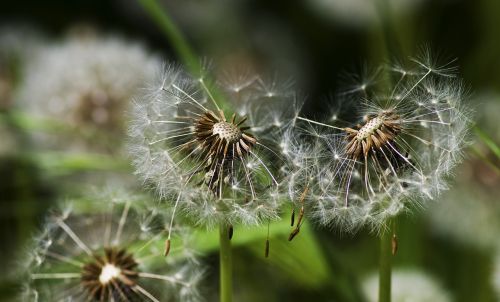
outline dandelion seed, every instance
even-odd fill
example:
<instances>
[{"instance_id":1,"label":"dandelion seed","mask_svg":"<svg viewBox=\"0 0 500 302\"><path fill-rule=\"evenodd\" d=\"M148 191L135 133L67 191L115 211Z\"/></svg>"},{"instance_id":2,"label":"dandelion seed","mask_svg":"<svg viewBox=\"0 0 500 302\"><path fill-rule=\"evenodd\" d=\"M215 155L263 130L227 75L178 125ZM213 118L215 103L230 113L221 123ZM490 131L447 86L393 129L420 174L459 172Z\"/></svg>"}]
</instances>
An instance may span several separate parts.
<instances>
[{"instance_id":1,"label":"dandelion seed","mask_svg":"<svg viewBox=\"0 0 500 302\"><path fill-rule=\"evenodd\" d=\"M258 224L263 220L276 219L279 200L278 188L281 180L280 169L284 162L280 145L283 129L293 122L296 112L294 95L273 81L269 84L257 76L249 75L223 79L217 83L218 90L222 91L224 100L210 92L204 79L193 79L176 68L167 65L159 76L158 84L143 96L136 100L131 115L133 120L129 128L130 148L137 174L157 190L162 197L176 199L174 207L179 208L199 223L210 227L217 225Z\"/></svg>"},{"instance_id":2,"label":"dandelion seed","mask_svg":"<svg viewBox=\"0 0 500 302\"><path fill-rule=\"evenodd\" d=\"M103 200L87 202L85 208L78 209L79 203L75 202L69 203L73 208L65 213L54 213L47 222L44 232L35 240L34 247L30 252L30 260L26 269L29 273L25 295L27 301L35 297L41 301L116 301L162 301L166 299L170 301L199 301L197 285L202 272L195 267L199 266L188 249L176 249L176 259L165 260L160 249L152 243L165 233L164 217L131 205L132 199L110 201L107 195L107 205ZM103 204L109 206L102 212ZM94 210L102 210L97 215ZM183 232L180 228L176 227L179 233Z\"/></svg>"}]
</instances>

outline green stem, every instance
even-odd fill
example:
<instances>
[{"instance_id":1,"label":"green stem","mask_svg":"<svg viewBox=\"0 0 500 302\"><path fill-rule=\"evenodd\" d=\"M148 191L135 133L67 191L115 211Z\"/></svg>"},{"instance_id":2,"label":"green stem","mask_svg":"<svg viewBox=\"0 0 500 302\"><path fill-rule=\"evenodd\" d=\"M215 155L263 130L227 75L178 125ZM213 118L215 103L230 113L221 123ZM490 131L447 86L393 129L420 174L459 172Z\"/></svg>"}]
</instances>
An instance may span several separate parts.
<instances>
[{"instance_id":1,"label":"green stem","mask_svg":"<svg viewBox=\"0 0 500 302\"><path fill-rule=\"evenodd\" d=\"M220 302L232 302L232 259L231 244L229 236L229 226L223 223L220 227Z\"/></svg>"},{"instance_id":2,"label":"green stem","mask_svg":"<svg viewBox=\"0 0 500 302\"><path fill-rule=\"evenodd\" d=\"M175 51L190 73L197 78L202 76L203 67L201 64L197 54L190 46L187 42L182 33L177 27L165 10L156 0L137 0L156 23L166 36L174 48ZM205 75L202 77L207 90L222 109L227 109L228 106L224 96L215 86L210 78Z\"/></svg>"},{"instance_id":3,"label":"green stem","mask_svg":"<svg viewBox=\"0 0 500 302\"><path fill-rule=\"evenodd\" d=\"M189 45L180 31L167 13L156 0L139 0L139 2L164 33L170 41L176 52L185 65L193 75L198 76L201 71L200 63L198 57Z\"/></svg>"},{"instance_id":4,"label":"green stem","mask_svg":"<svg viewBox=\"0 0 500 302\"><path fill-rule=\"evenodd\" d=\"M499 160L500 158L500 148L489 135L476 125L473 129L475 133L486 145L493 153Z\"/></svg>"},{"instance_id":5,"label":"green stem","mask_svg":"<svg viewBox=\"0 0 500 302\"><path fill-rule=\"evenodd\" d=\"M383 232L380 238L380 244L379 267L379 302L391 302L391 282L392 256L392 236L393 232L392 227L387 231ZM392 223L388 224L392 226Z\"/></svg>"}]
</instances>

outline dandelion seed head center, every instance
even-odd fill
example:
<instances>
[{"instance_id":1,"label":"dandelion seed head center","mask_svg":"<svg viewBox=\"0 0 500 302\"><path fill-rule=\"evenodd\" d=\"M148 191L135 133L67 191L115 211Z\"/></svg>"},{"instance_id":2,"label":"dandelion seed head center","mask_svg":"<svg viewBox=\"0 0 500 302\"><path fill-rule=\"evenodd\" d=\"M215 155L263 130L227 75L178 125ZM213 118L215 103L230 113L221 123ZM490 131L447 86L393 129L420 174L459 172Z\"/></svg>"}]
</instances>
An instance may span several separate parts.
<instances>
[{"instance_id":1,"label":"dandelion seed head center","mask_svg":"<svg viewBox=\"0 0 500 302\"><path fill-rule=\"evenodd\" d=\"M117 278L121 273L121 269L120 269L114 265L109 263L108 263L103 266L103 267L99 276L99 280L102 284L106 284L111 280Z\"/></svg>"},{"instance_id":2,"label":"dandelion seed head center","mask_svg":"<svg viewBox=\"0 0 500 302\"><path fill-rule=\"evenodd\" d=\"M253 146L257 143L257 139L251 134L246 131L251 128L244 125L247 117L239 118L234 113L229 121L221 110L218 113L207 111L203 114L194 120L194 134L201 150L206 154L202 161L203 169L200 169L199 173L203 173L203 183L207 185L215 195L221 198L223 194L223 187L230 183L235 174L234 170L235 164L247 157L252 151ZM242 163L249 168L253 168L254 164L250 163Z\"/></svg>"},{"instance_id":3,"label":"dandelion seed head center","mask_svg":"<svg viewBox=\"0 0 500 302\"><path fill-rule=\"evenodd\" d=\"M364 126L359 126L359 130L355 130L350 128L346 128L347 138L348 142L346 146L346 152L351 159L359 159L363 154L363 158L367 158L371 151L377 152L377 150L395 139L397 135L401 132L401 120L399 115L390 110L386 110L373 117L366 116Z\"/></svg>"},{"instance_id":4,"label":"dandelion seed head center","mask_svg":"<svg viewBox=\"0 0 500 302\"><path fill-rule=\"evenodd\" d=\"M371 135L378 129L380 129L384 122L384 118L381 116L377 116L377 117L370 119L358 132L355 138L359 141L366 139Z\"/></svg>"},{"instance_id":5,"label":"dandelion seed head center","mask_svg":"<svg viewBox=\"0 0 500 302\"><path fill-rule=\"evenodd\" d=\"M229 142L232 143L238 142L242 135L242 134L241 130L235 125L231 123L223 121L217 123L215 123L212 130L214 134L219 136L219 138L224 139Z\"/></svg>"},{"instance_id":6,"label":"dandelion seed head center","mask_svg":"<svg viewBox=\"0 0 500 302\"><path fill-rule=\"evenodd\" d=\"M105 248L103 255L95 254L92 259L83 266L81 274L81 284L91 299L102 301L103 297L107 300L113 298L117 293L117 286L121 292L132 292L132 288L136 285L139 274L137 270L138 265L131 254L127 253L124 249L112 248Z\"/></svg>"}]
</instances>

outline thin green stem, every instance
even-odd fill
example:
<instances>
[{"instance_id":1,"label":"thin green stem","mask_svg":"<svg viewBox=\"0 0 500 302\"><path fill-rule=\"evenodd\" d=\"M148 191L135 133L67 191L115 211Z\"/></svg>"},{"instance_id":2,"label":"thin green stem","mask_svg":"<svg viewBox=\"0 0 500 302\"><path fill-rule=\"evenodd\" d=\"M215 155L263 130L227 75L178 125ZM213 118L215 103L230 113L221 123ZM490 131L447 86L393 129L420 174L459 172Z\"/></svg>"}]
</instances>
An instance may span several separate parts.
<instances>
[{"instance_id":1,"label":"thin green stem","mask_svg":"<svg viewBox=\"0 0 500 302\"><path fill-rule=\"evenodd\" d=\"M220 226L220 302L232 302L232 257L231 244L229 236L229 226L224 224Z\"/></svg>"},{"instance_id":2,"label":"thin green stem","mask_svg":"<svg viewBox=\"0 0 500 302\"><path fill-rule=\"evenodd\" d=\"M379 267L379 302L391 302L391 281L392 259L392 246L393 224L392 222L389 222L390 227L389 230L383 232L380 238L380 244Z\"/></svg>"},{"instance_id":3,"label":"thin green stem","mask_svg":"<svg viewBox=\"0 0 500 302\"><path fill-rule=\"evenodd\" d=\"M181 32L172 20L165 9L159 4L157 0L138 0L142 6L166 36L174 48L175 51L180 59L188 70L194 77L199 78L202 85L213 101L216 102L216 106L219 110L219 107L225 110L227 106L224 95L214 85L212 79L202 74L203 68L197 54L190 46Z\"/></svg>"},{"instance_id":4,"label":"thin green stem","mask_svg":"<svg viewBox=\"0 0 500 302\"><path fill-rule=\"evenodd\" d=\"M156 0L139 0L139 2L168 38L180 58L193 75L197 76L200 75L201 69L200 63L198 57L189 45L181 32L177 27L165 10Z\"/></svg>"},{"instance_id":5,"label":"thin green stem","mask_svg":"<svg viewBox=\"0 0 500 302\"><path fill-rule=\"evenodd\" d=\"M500 175L500 168L492 161L485 155L483 153L477 146L473 145L471 148L474 154L481 160L491 168L497 175Z\"/></svg>"},{"instance_id":6,"label":"thin green stem","mask_svg":"<svg viewBox=\"0 0 500 302\"><path fill-rule=\"evenodd\" d=\"M497 158L500 159L500 148L489 135L476 125L473 129L474 129L475 134L481 139Z\"/></svg>"}]
</instances>

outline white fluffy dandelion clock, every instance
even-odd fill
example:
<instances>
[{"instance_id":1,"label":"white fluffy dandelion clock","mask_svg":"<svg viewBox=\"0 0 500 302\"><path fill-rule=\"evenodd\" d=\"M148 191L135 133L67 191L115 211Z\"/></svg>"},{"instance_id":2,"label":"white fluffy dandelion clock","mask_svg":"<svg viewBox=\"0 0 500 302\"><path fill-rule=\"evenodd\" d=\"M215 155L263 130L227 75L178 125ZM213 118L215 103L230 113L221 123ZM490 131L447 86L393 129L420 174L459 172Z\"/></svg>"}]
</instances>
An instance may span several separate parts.
<instances>
[{"instance_id":1,"label":"white fluffy dandelion clock","mask_svg":"<svg viewBox=\"0 0 500 302\"><path fill-rule=\"evenodd\" d=\"M368 226L376 231L383 227L388 218L396 216L406 209L423 206L425 200L433 199L442 190L446 188L445 178L461 157L461 152L469 123L468 113L463 104L464 92L461 84L450 75L451 68L446 66L437 68L428 60L413 60L413 65L409 68L388 68L394 82L388 90L379 91L372 89L370 83L363 83L348 92L348 102L354 105L353 110L358 119L347 123L348 118L339 117L333 126L301 118L307 122L323 126L332 130L329 134L316 137L326 146L327 156L319 160L319 167L315 168L315 185L314 196L310 196L313 214L322 224L339 226L341 230L352 231L362 226Z\"/></svg>"},{"instance_id":2,"label":"white fluffy dandelion clock","mask_svg":"<svg viewBox=\"0 0 500 302\"><path fill-rule=\"evenodd\" d=\"M137 99L132 112L132 123L129 129L130 140L130 152L133 157L137 174L158 191L161 196L169 198L197 223L208 226L241 224L256 225L262 221L276 218L279 204L278 188L281 181L280 169L284 163L279 143L283 128L292 121L296 114L295 97L286 87L277 85L275 81L268 83L259 77L251 75L227 76L224 80L218 81L216 86L223 96L215 95L207 88L204 78L194 79L170 65L164 69L157 84L149 90L147 94Z\"/></svg>"},{"instance_id":3,"label":"white fluffy dandelion clock","mask_svg":"<svg viewBox=\"0 0 500 302\"><path fill-rule=\"evenodd\" d=\"M50 216L45 227L45 231L35 240L34 247L30 251L30 260L27 268L29 276L23 296L25 301L189 301L199 301L197 287L202 273L199 269L199 265L188 248L183 247L173 252L174 257L164 258L162 248L154 244L165 232L164 218L153 210L137 209L131 204L132 200L108 201L101 200L97 202L85 203L72 202L73 209L68 209ZM103 205L108 206L106 210L102 211Z\"/></svg>"},{"instance_id":4,"label":"white fluffy dandelion clock","mask_svg":"<svg viewBox=\"0 0 500 302\"><path fill-rule=\"evenodd\" d=\"M125 113L132 98L142 87L143 83L154 77L158 59L150 54L142 45L125 41L116 37L102 37L95 34L83 34L69 37L59 43L49 44L39 50L25 67L26 79L19 88L20 110L39 120L52 122L59 131L55 133L49 132L36 133L41 145L53 148L99 151L118 151L125 136Z\"/></svg>"}]
</instances>

